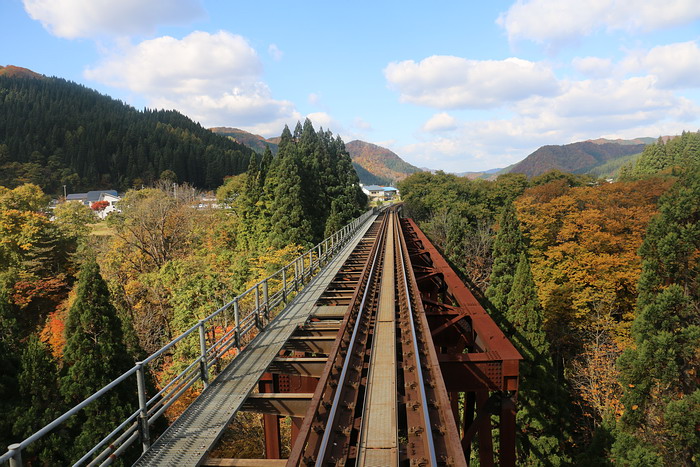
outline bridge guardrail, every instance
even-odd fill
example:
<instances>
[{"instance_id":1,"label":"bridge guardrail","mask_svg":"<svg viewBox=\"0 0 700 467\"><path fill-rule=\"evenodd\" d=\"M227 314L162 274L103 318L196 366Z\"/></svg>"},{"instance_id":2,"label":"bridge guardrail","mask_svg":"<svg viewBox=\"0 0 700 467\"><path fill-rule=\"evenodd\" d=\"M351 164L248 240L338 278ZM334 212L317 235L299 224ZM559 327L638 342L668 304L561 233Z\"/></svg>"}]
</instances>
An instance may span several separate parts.
<instances>
[{"instance_id":1,"label":"bridge guardrail","mask_svg":"<svg viewBox=\"0 0 700 467\"><path fill-rule=\"evenodd\" d=\"M136 410L73 465L109 465L136 441L140 439L143 452L150 447L151 426L184 394L197 383L201 381L206 389L211 376L219 373L223 366L233 360L243 346L252 340L274 317L274 310L286 303L331 260L375 211L371 209L335 233L296 258L273 274L255 284L206 317L200 320L183 333L121 375L110 383L21 442L10 445L7 452L0 457L0 463L9 462L11 467L21 467L23 450L52 431L93 402L136 374ZM153 365L162 368L172 362L164 362L180 352L180 356L193 360L166 383L152 397L148 398L146 370Z\"/></svg>"}]
</instances>

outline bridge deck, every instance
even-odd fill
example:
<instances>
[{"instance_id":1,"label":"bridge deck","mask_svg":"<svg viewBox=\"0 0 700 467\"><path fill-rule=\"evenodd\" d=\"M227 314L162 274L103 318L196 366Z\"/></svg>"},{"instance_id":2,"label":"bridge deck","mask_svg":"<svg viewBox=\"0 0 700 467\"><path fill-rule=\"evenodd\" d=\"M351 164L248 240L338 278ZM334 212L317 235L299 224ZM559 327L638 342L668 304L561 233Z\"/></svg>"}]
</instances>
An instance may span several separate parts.
<instances>
[{"instance_id":1,"label":"bridge deck","mask_svg":"<svg viewBox=\"0 0 700 467\"><path fill-rule=\"evenodd\" d=\"M231 363L166 431L134 465L141 466L196 465L200 463L218 440L260 378L297 327L305 323L316 309L315 303L368 229L377 216L373 216L365 223L348 244L268 326L265 331L259 334Z\"/></svg>"}]
</instances>

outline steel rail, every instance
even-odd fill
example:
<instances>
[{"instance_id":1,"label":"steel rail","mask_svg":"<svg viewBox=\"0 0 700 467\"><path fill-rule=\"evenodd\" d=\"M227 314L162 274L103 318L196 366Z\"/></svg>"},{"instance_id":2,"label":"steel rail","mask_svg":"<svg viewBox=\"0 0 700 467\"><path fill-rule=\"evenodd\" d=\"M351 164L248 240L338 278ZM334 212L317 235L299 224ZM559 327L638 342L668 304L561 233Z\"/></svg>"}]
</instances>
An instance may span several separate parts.
<instances>
[{"instance_id":1,"label":"steel rail","mask_svg":"<svg viewBox=\"0 0 700 467\"><path fill-rule=\"evenodd\" d=\"M375 274L375 270L379 259L379 254L386 239L386 228L388 216L383 221L382 227L378 235L376 242L377 247L373 258L368 280L365 286L352 333L341 371L331 407L315 464L316 467L321 467L325 459L332 428L338 408L340 404L340 399L350 363L352 354L357 336L362 320L364 314L366 301L370 290L369 286Z\"/></svg>"},{"instance_id":2,"label":"steel rail","mask_svg":"<svg viewBox=\"0 0 700 467\"><path fill-rule=\"evenodd\" d=\"M408 315L408 319L410 326L413 350L417 363L416 368L419 385L423 416L423 421L425 426L430 458L430 465L437 466L437 462L436 451L432 431L432 426L429 413L429 409L422 369L420 353L413 315L413 310L410 290L406 272L406 266L403 254L407 253L405 242L400 242L401 248L397 247L400 259L403 282L405 290ZM399 239L403 239L403 231L396 222L397 235L400 235Z\"/></svg>"}]
</instances>

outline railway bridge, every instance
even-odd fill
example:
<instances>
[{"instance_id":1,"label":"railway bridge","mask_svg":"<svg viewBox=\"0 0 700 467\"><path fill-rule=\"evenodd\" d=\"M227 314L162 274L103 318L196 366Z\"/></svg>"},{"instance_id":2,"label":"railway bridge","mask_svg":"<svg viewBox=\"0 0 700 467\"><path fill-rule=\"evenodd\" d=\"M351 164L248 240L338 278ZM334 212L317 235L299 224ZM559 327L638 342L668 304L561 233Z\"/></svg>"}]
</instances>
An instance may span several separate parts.
<instances>
[{"instance_id":1,"label":"railway bridge","mask_svg":"<svg viewBox=\"0 0 700 467\"><path fill-rule=\"evenodd\" d=\"M515 418L520 356L464 283L412 220L400 217L400 205L380 212L369 212L215 312L113 382L113 387L135 378L139 408L79 461L78 465L108 465L129 450L140 449L140 454L131 454L136 466L300 466L354 465L359 466L462 466L477 457L480 465L515 465ZM233 418L244 411L262 414L266 458L250 459L213 457L216 445L226 433ZM149 394L144 382L147 369L188 341L200 349L190 365L155 394ZM27 440L11 446L0 460L22 466L21 451L112 388L108 386ZM201 393L158 438L152 426L182 395L201 387ZM291 429L280 430L282 420L291 421Z\"/></svg>"}]
</instances>

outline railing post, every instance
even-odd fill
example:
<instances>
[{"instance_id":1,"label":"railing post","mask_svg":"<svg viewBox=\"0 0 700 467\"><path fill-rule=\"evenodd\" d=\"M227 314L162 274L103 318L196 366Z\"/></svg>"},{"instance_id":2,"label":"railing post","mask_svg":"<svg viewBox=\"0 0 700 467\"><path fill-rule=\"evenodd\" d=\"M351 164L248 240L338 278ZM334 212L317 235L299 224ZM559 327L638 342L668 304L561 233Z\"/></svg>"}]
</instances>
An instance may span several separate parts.
<instances>
[{"instance_id":1,"label":"railing post","mask_svg":"<svg viewBox=\"0 0 700 467\"><path fill-rule=\"evenodd\" d=\"M298 292L298 286L300 278L299 265L299 259L297 258L294 262L294 290Z\"/></svg>"},{"instance_id":2,"label":"railing post","mask_svg":"<svg viewBox=\"0 0 700 467\"><path fill-rule=\"evenodd\" d=\"M205 389L208 385L208 375L207 362L206 353L207 355L206 338L204 324L204 320L200 320L198 329L199 333L200 353L200 368L201 378L204 384Z\"/></svg>"},{"instance_id":3,"label":"railing post","mask_svg":"<svg viewBox=\"0 0 700 467\"><path fill-rule=\"evenodd\" d=\"M261 322L260 313L260 292L259 288L260 284L258 282L255 286L255 313L256 327L261 331L263 327Z\"/></svg>"},{"instance_id":4,"label":"railing post","mask_svg":"<svg viewBox=\"0 0 700 467\"><path fill-rule=\"evenodd\" d=\"M239 351L241 346L240 325L240 311L239 307L238 298L234 298L234 314L235 326L236 346Z\"/></svg>"},{"instance_id":5,"label":"railing post","mask_svg":"<svg viewBox=\"0 0 700 467\"><path fill-rule=\"evenodd\" d=\"M9 463L10 467L21 467L23 463L22 461L21 444L19 443L8 446L8 450L14 450L15 452L12 458L9 459Z\"/></svg>"},{"instance_id":6,"label":"railing post","mask_svg":"<svg viewBox=\"0 0 700 467\"><path fill-rule=\"evenodd\" d=\"M313 249L309 252L308 257L309 255L309 263L308 274L310 278L313 273Z\"/></svg>"},{"instance_id":7,"label":"railing post","mask_svg":"<svg viewBox=\"0 0 700 467\"><path fill-rule=\"evenodd\" d=\"M302 253L302 255L298 257L296 261L297 261L298 265L299 275L301 282L303 283L304 278L305 274L305 269L304 256Z\"/></svg>"},{"instance_id":8,"label":"railing post","mask_svg":"<svg viewBox=\"0 0 700 467\"><path fill-rule=\"evenodd\" d=\"M283 301L286 305L287 301L287 282L286 271L286 267L285 265L282 269L283 288L282 291Z\"/></svg>"},{"instance_id":9,"label":"railing post","mask_svg":"<svg viewBox=\"0 0 700 467\"><path fill-rule=\"evenodd\" d=\"M266 321L269 321L270 316L269 311L269 299L268 282L266 278L263 283L263 300L265 308L265 317Z\"/></svg>"},{"instance_id":10,"label":"railing post","mask_svg":"<svg viewBox=\"0 0 700 467\"><path fill-rule=\"evenodd\" d=\"M150 446L150 432L148 420L148 414L145 379L145 369L142 362L137 362L137 372L136 370L139 410L139 430L143 452L146 452Z\"/></svg>"},{"instance_id":11,"label":"railing post","mask_svg":"<svg viewBox=\"0 0 700 467\"><path fill-rule=\"evenodd\" d=\"M322 244L319 244L317 248L317 267L320 272L321 266L321 262L322 248Z\"/></svg>"}]
</instances>

